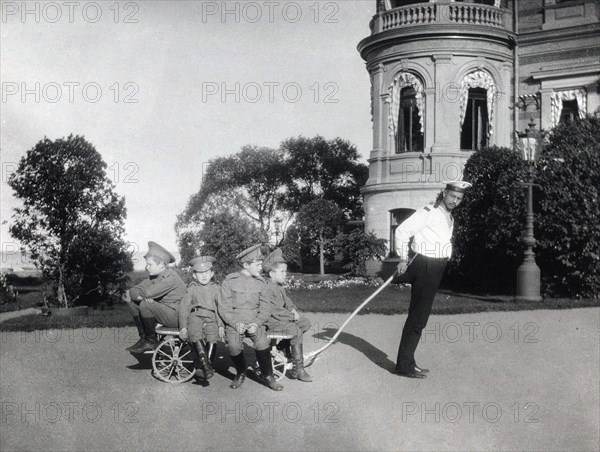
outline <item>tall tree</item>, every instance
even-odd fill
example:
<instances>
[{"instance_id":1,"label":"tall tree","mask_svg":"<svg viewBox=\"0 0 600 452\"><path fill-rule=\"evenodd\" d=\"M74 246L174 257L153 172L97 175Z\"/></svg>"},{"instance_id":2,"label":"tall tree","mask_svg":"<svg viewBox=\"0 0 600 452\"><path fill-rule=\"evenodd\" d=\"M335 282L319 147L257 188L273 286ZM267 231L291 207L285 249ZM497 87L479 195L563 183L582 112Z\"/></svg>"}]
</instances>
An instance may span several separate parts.
<instances>
[{"instance_id":1,"label":"tall tree","mask_svg":"<svg viewBox=\"0 0 600 452\"><path fill-rule=\"evenodd\" d=\"M326 248L334 243L333 240L338 229L344 221L344 212L332 201L317 198L301 208L297 215L296 220L295 227L298 232L299 239L305 244L310 243L318 255L320 264L320 275L324 274L324 268Z\"/></svg>"},{"instance_id":2,"label":"tall tree","mask_svg":"<svg viewBox=\"0 0 600 452\"><path fill-rule=\"evenodd\" d=\"M114 192L114 186L105 173L106 164L93 146L82 137L71 135L67 138L53 141L46 138L37 143L21 160L17 169L9 178L8 183L24 206L15 209L14 222L10 228L11 234L27 248L46 278L55 282L58 302L65 307L86 295L106 296L110 291L117 292L124 289L126 279L125 272L132 268L132 263L122 236L124 232L124 221L126 217L125 200Z\"/></svg>"},{"instance_id":3,"label":"tall tree","mask_svg":"<svg viewBox=\"0 0 600 452\"><path fill-rule=\"evenodd\" d=\"M285 165L288 172L287 191L282 199L282 204L292 212L299 212L302 207L311 201L320 198L335 202L344 212L348 219L363 219L363 210L360 189L366 181L368 176L368 170L367 166L359 162L359 155L355 146L348 141L338 138L327 140L319 135L312 138L299 137L291 138L281 143L281 148L285 154Z\"/></svg>"},{"instance_id":4,"label":"tall tree","mask_svg":"<svg viewBox=\"0 0 600 452\"><path fill-rule=\"evenodd\" d=\"M277 210L278 196L282 192L286 179L285 165L282 151L263 147L249 146L244 146L240 152L231 156L218 158L211 161L204 178L198 199L199 204L205 202L208 196L217 193L226 193L231 196L230 203L246 216L257 223L262 230L266 232L270 229L271 221Z\"/></svg>"}]
</instances>

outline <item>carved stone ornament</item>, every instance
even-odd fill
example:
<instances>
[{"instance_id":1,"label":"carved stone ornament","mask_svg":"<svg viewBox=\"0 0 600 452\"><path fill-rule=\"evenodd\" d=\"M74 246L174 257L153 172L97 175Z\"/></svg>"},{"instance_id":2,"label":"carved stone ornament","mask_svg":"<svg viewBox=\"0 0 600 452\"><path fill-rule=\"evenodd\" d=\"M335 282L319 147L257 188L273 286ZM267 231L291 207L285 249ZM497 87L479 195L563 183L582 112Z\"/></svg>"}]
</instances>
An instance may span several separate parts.
<instances>
[{"instance_id":1,"label":"carved stone ornament","mask_svg":"<svg viewBox=\"0 0 600 452\"><path fill-rule=\"evenodd\" d=\"M575 89L573 90L567 90L554 92L551 97L551 117L552 125L554 126L558 125L563 105L563 101L568 100L576 100L580 118L584 118L587 110L587 95L585 89Z\"/></svg>"},{"instance_id":2,"label":"carved stone ornament","mask_svg":"<svg viewBox=\"0 0 600 452\"><path fill-rule=\"evenodd\" d=\"M388 90L391 101L389 109L388 122L389 134L394 145L398 127L398 120L400 104L400 98L401 90L406 87L412 87L416 92L415 96L421 127L421 132L424 132L424 120L423 115L425 103L424 98L424 90L423 85L419 79L411 73L406 72L402 72L395 76L393 81Z\"/></svg>"},{"instance_id":3,"label":"carved stone ornament","mask_svg":"<svg viewBox=\"0 0 600 452\"><path fill-rule=\"evenodd\" d=\"M461 82L460 93L460 126L461 130L464 123L468 100L469 89L474 88L481 88L486 89L487 105L487 109L489 121L489 128L487 132L488 136L493 134L493 119L497 87L492 77L488 72L481 70L477 70L466 75Z\"/></svg>"}]
</instances>

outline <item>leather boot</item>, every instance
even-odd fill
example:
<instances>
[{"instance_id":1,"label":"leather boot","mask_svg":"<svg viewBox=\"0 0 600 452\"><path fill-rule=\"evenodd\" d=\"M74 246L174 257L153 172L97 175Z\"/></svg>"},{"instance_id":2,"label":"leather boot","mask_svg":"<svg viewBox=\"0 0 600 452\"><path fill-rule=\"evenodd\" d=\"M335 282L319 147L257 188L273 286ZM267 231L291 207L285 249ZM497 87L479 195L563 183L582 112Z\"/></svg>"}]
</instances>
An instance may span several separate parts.
<instances>
[{"instance_id":1,"label":"leather boot","mask_svg":"<svg viewBox=\"0 0 600 452\"><path fill-rule=\"evenodd\" d=\"M208 380L214 376L214 372L211 366L206 353L203 342L199 340L192 343L196 353L195 367L196 365L196 376Z\"/></svg>"},{"instance_id":2,"label":"leather boot","mask_svg":"<svg viewBox=\"0 0 600 452\"><path fill-rule=\"evenodd\" d=\"M134 323L137 329L139 336L139 340L134 344L126 349L128 351L132 351L132 349L135 349L140 347L143 343L145 339L145 334L143 326L141 320L140 316L135 315L137 316L133 316Z\"/></svg>"},{"instance_id":3,"label":"leather boot","mask_svg":"<svg viewBox=\"0 0 600 452\"><path fill-rule=\"evenodd\" d=\"M283 386L274 378L272 365L271 354L269 348L264 350L256 350L256 355L259 365L261 373L262 378L265 384L271 389L277 391L283 390Z\"/></svg>"},{"instance_id":4,"label":"leather boot","mask_svg":"<svg viewBox=\"0 0 600 452\"><path fill-rule=\"evenodd\" d=\"M130 351L134 353L143 353L148 352L154 350L158 341L155 329L157 324L156 318L150 317L142 317L141 320L145 334L145 337L143 341L138 347L133 348L132 347Z\"/></svg>"},{"instance_id":5,"label":"leather boot","mask_svg":"<svg viewBox=\"0 0 600 452\"><path fill-rule=\"evenodd\" d=\"M230 385L230 388L235 389L239 388L244 382L246 377L246 370L247 366L243 352L237 355L231 355L231 358L234 364L236 371L236 375Z\"/></svg>"},{"instance_id":6,"label":"leather boot","mask_svg":"<svg viewBox=\"0 0 600 452\"><path fill-rule=\"evenodd\" d=\"M308 382L312 382L312 379L309 374L305 371L304 367L303 352L303 345L301 342L291 346L292 350L292 358L293 368L288 372L288 377L292 379L297 379L301 381Z\"/></svg>"},{"instance_id":7,"label":"leather boot","mask_svg":"<svg viewBox=\"0 0 600 452\"><path fill-rule=\"evenodd\" d=\"M279 350L284 352L284 356L289 359L292 357L290 349L291 345L291 343L290 339L283 339L277 344L276 348Z\"/></svg>"}]
</instances>

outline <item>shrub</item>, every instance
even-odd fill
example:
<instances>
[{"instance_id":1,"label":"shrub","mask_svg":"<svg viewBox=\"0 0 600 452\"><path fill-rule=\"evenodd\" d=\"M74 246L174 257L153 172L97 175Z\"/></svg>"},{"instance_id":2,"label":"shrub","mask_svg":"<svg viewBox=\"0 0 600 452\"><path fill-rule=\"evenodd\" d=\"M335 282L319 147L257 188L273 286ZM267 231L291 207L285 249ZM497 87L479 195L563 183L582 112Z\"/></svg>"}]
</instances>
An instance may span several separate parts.
<instances>
[{"instance_id":1,"label":"shrub","mask_svg":"<svg viewBox=\"0 0 600 452\"><path fill-rule=\"evenodd\" d=\"M346 234L342 234L337 238L336 247L341 255L344 269L348 270L352 276L366 276L366 261L374 259L380 260L387 253L386 240L377 238L372 232L367 233L361 228L357 228Z\"/></svg>"},{"instance_id":2,"label":"shrub","mask_svg":"<svg viewBox=\"0 0 600 452\"><path fill-rule=\"evenodd\" d=\"M525 218L525 191L520 181L524 179L525 171L525 164L518 154L507 148L492 147L475 153L471 157L464 168L464 179L471 182L473 186L466 195L462 203L454 213L456 220L454 244L454 255L449 267L446 283L455 289L494 293L509 293L514 291L517 265L521 262L524 247L519 238L522 232Z\"/></svg>"},{"instance_id":3,"label":"shrub","mask_svg":"<svg viewBox=\"0 0 600 452\"><path fill-rule=\"evenodd\" d=\"M544 148L538 164L537 182L540 186L535 209L536 215L535 235L538 240L536 251L538 264L541 269L545 291L554 296L583 297L598 297L600 291L600 116L595 115L561 124L551 131L548 142Z\"/></svg>"}]
</instances>

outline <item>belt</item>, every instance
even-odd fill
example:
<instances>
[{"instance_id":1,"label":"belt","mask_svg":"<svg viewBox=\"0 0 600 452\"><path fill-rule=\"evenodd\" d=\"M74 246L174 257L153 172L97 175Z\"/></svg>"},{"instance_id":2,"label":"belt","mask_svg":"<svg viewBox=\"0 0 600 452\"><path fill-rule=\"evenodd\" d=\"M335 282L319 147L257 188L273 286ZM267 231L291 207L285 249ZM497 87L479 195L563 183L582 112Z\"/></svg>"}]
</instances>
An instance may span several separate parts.
<instances>
[{"instance_id":1,"label":"belt","mask_svg":"<svg viewBox=\"0 0 600 452\"><path fill-rule=\"evenodd\" d=\"M203 307L201 306L195 306L197 307L192 307L191 311L192 313L198 311L202 310L210 312L215 312L211 310Z\"/></svg>"}]
</instances>

